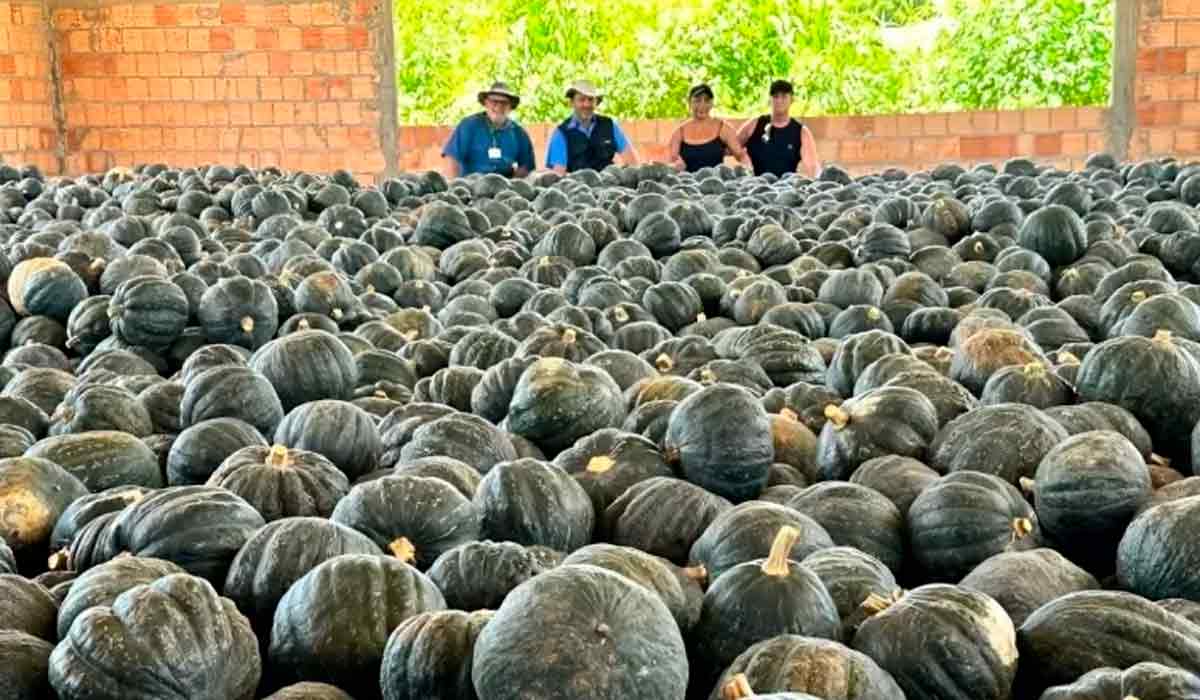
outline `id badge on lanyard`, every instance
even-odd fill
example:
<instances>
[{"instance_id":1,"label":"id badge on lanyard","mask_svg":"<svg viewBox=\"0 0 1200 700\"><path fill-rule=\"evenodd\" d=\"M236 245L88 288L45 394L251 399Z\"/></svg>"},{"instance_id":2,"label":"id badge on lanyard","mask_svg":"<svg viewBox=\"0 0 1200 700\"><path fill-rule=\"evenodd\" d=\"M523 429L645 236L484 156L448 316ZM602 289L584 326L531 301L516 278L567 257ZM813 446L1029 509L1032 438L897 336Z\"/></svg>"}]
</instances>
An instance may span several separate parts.
<instances>
[{"instance_id":1,"label":"id badge on lanyard","mask_svg":"<svg viewBox=\"0 0 1200 700\"><path fill-rule=\"evenodd\" d=\"M501 159L501 149L495 146L488 149L488 155L489 159L493 160L497 160Z\"/></svg>"}]
</instances>

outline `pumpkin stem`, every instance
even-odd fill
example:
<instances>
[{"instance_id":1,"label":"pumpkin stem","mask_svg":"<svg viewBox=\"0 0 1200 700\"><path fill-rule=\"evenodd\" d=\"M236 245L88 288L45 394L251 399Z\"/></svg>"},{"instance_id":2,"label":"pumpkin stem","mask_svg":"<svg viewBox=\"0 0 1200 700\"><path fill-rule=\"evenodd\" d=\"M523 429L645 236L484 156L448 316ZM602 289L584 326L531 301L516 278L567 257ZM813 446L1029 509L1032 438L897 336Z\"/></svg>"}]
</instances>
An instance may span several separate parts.
<instances>
[{"instance_id":1,"label":"pumpkin stem","mask_svg":"<svg viewBox=\"0 0 1200 700\"><path fill-rule=\"evenodd\" d=\"M365 290L367 294L374 294L376 291L375 287L372 285L367 285Z\"/></svg>"},{"instance_id":2,"label":"pumpkin stem","mask_svg":"<svg viewBox=\"0 0 1200 700\"><path fill-rule=\"evenodd\" d=\"M669 372L674 366L674 362L667 354L663 353L658 356L655 360L655 367L661 372Z\"/></svg>"},{"instance_id":3,"label":"pumpkin stem","mask_svg":"<svg viewBox=\"0 0 1200 700\"><path fill-rule=\"evenodd\" d=\"M1144 301L1147 297L1146 291L1138 290L1131 294L1130 299L1133 303L1139 304Z\"/></svg>"},{"instance_id":4,"label":"pumpkin stem","mask_svg":"<svg viewBox=\"0 0 1200 700\"><path fill-rule=\"evenodd\" d=\"M1079 358L1072 353L1064 351L1060 351L1057 356L1058 358L1059 364L1068 365L1079 365L1081 362Z\"/></svg>"},{"instance_id":5,"label":"pumpkin stem","mask_svg":"<svg viewBox=\"0 0 1200 700\"><path fill-rule=\"evenodd\" d=\"M331 312L331 317L336 321L341 321L345 313L339 308L334 308Z\"/></svg>"},{"instance_id":6,"label":"pumpkin stem","mask_svg":"<svg viewBox=\"0 0 1200 700\"><path fill-rule=\"evenodd\" d=\"M389 399L388 395L383 390L378 390L373 393L374 398L385 399Z\"/></svg>"},{"instance_id":7,"label":"pumpkin stem","mask_svg":"<svg viewBox=\"0 0 1200 700\"><path fill-rule=\"evenodd\" d=\"M675 446L671 446L662 448L662 454L664 461L668 464L678 464L680 460L681 456L679 447Z\"/></svg>"},{"instance_id":8,"label":"pumpkin stem","mask_svg":"<svg viewBox=\"0 0 1200 700\"><path fill-rule=\"evenodd\" d=\"M768 558L761 566L761 570L768 576L781 577L787 577L790 571L788 560L791 551L800 534L796 528L789 526L782 526L778 532L772 544Z\"/></svg>"},{"instance_id":9,"label":"pumpkin stem","mask_svg":"<svg viewBox=\"0 0 1200 700\"><path fill-rule=\"evenodd\" d=\"M120 305L116 304L110 304L106 312L108 318L113 319L118 318L121 314L123 309Z\"/></svg>"},{"instance_id":10,"label":"pumpkin stem","mask_svg":"<svg viewBox=\"0 0 1200 700\"><path fill-rule=\"evenodd\" d=\"M255 327L254 319L250 316L246 316L241 319L240 326L243 332L247 334L252 334Z\"/></svg>"},{"instance_id":11,"label":"pumpkin stem","mask_svg":"<svg viewBox=\"0 0 1200 700\"><path fill-rule=\"evenodd\" d=\"M700 564L695 566L685 567L682 570L682 574L687 578L696 582L702 586L708 581L708 572L704 565Z\"/></svg>"},{"instance_id":12,"label":"pumpkin stem","mask_svg":"<svg viewBox=\"0 0 1200 700\"><path fill-rule=\"evenodd\" d=\"M1170 467L1171 463L1170 459L1154 453L1151 453L1149 462L1153 465L1163 467Z\"/></svg>"},{"instance_id":13,"label":"pumpkin stem","mask_svg":"<svg viewBox=\"0 0 1200 700\"><path fill-rule=\"evenodd\" d=\"M976 241L973 247L973 251L976 253L984 253L985 249L982 242Z\"/></svg>"},{"instance_id":14,"label":"pumpkin stem","mask_svg":"<svg viewBox=\"0 0 1200 700\"><path fill-rule=\"evenodd\" d=\"M953 357L954 351L947 347L941 345L935 352L935 358L939 360L944 361Z\"/></svg>"},{"instance_id":15,"label":"pumpkin stem","mask_svg":"<svg viewBox=\"0 0 1200 700\"><path fill-rule=\"evenodd\" d=\"M48 560L48 567L50 571L65 571L70 570L71 560L71 556L68 548L63 548L50 556Z\"/></svg>"},{"instance_id":16,"label":"pumpkin stem","mask_svg":"<svg viewBox=\"0 0 1200 700\"><path fill-rule=\"evenodd\" d=\"M701 312L696 315L696 317L695 321L698 322L703 322L707 320L707 316L705 313Z\"/></svg>"},{"instance_id":17,"label":"pumpkin stem","mask_svg":"<svg viewBox=\"0 0 1200 700\"><path fill-rule=\"evenodd\" d=\"M754 692L745 674L739 673L734 676L721 688L721 696L722 700L740 700L744 698L751 698L755 696Z\"/></svg>"},{"instance_id":18,"label":"pumpkin stem","mask_svg":"<svg viewBox=\"0 0 1200 700\"><path fill-rule=\"evenodd\" d=\"M73 349L78 346L81 341L77 336L73 336L68 338L65 342L65 346L70 349Z\"/></svg>"},{"instance_id":19,"label":"pumpkin stem","mask_svg":"<svg viewBox=\"0 0 1200 700\"><path fill-rule=\"evenodd\" d=\"M572 344L576 342L576 331L569 328L564 330L561 337L563 342L568 344Z\"/></svg>"},{"instance_id":20,"label":"pumpkin stem","mask_svg":"<svg viewBox=\"0 0 1200 700\"><path fill-rule=\"evenodd\" d=\"M1077 269L1072 267L1073 268L1068 268L1063 272L1062 277L1064 279L1073 279L1078 277L1079 273Z\"/></svg>"},{"instance_id":21,"label":"pumpkin stem","mask_svg":"<svg viewBox=\"0 0 1200 700\"><path fill-rule=\"evenodd\" d=\"M881 317L881 313L878 309L874 307L870 307L866 313L867 319L873 321L877 321Z\"/></svg>"},{"instance_id":22,"label":"pumpkin stem","mask_svg":"<svg viewBox=\"0 0 1200 700\"><path fill-rule=\"evenodd\" d=\"M625 323L629 318L628 312L624 308L618 307L613 313L614 318L620 323Z\"/></svg>"},{"instance_id":23,"label":"pumpkin stem","mask_svg":"<svg viewBox=\"0 0 1200 700\"><path fill-rule=\"evenodd\" d=\"M396 557L402 561L408 563L415 561L416 550L411 541L405 537L400 537L393 541L388 546L388 550Z\"/></svg>"},{"instance_id":24,"label":"pumpkin stem","mask_svg":"<svg viewBox=\"0 0 1200 700\"><path fill-rule=\"evenodd\" d=\"M1045 366L1040 362L1035 361L1026 364L1023 368L1023 373L1026 378L1032 380L1037 380L1042 379L1046 376Z\"/></svg>"},{"instance_id":25,"label":"pumpkin stem","mask_svg":"<svg viewBox=\"0 0 1200 700\"><path fill-rule=\"evenodd\" d=\"M428 313L432 313L431 306L429 305L423 305L420 310L423 312Z\"/></svg>"},{"instance_id":26,"label":"pumpkin stem","mask_svg":"<svg viewBox=\"0 0 1200 700\"><path fill-rule=\"evenodd\" d=\"M599 455L590 459L586 467L586 472L599 474L608 472L614 467L616 463L614 459L607 455Z\"/></svg>"},{"instance_id":27,"label":"pumpkin stem","mask_svg":"<svg viewBox=\"0 0 1200 700\"><path fill-rule=\"evenodd\" d=\"M835 404L828 404L824 410L824 415L834 426L838 430L844 429L850 421L850 415Z\"/></svg>"},{"instance_id":28,"label":"pumpkin stem","mask_svg":"<svg viewBox=\"0 0 1200 700\"><path fill-rule=\"evenodd\" d=\"M1035 480L1028 477L1020 477L1018 482L1021 489L1026 495L1034 494L1035 484Z\"/></svg>"},{"instance_id":29,"label":"pumpkin stem","mask_svg":"<svg viewBox=\"0 0 1200 700\"><path fill-rule=\"evenodd\" d=\"M886 610L899 601L903 596L903 591L897 589L885 596L874 593L869 594L867 598L860 604L860 608L870 616L876 615Z\"/></svg>"},{"instance_id":30,"label":"pumpkin stem","mask_svg":"<svg viewBox=\"0 0 1200 700\"><path fill-rule=\"evenodd\" d=\"M287 467L290 463L288 448L279 444L275 444L270 449L265 464L275 468L282 468Z\"/></svg>"},{"instance_id":31,"label":"pumpkin stem","mask_svg":"<svg viewBox=\"0 0 1200 700\"><path fill-rule=\"evenodd\" d=\"M700 382L703 384L712 384L716 382L717 378L711 369L705 366L700 373Z\"/></svg>"},{"instance_id":32,"label":"pumpkin stem","mask_svg":"<svg viewBox=\"0 0 1200 700\"><path fill-rule=\"evenodd\" d=\"M1172 341L1172 332L1167 329L1158 329L1152 339L1155 343L1170 344Z\"/></svg>"},{"instance_id":33,"label":"pumpkin stem","mask_svg":"<svg viewBox=\"0 0 1200 700\"><path fill-rule=\"evenodd\" d=\"M308 330L312 327L307 319L302 318L297 324L298 329L303 330Z\"/></svg>"},{"instance_id":34,"label":"pumpkin stem","mask_svg":"<svg viewBox=\"0 0 1200 700\"><path fill-rule=\"evenodd\" d=\"M1017 518L1013 520L1011 525L1012 535L1011 543L1014 543L1030 535L1034 529L1034 524L1029 518Z\"/></svg>"},{"instance_id":35,"label":"pumpkin stem","mask_svg":"<svg viewBox=\"0 0 1200 700\"><path fill-rule=\"evenodd\" d=\"M145 495L142 491L134 489L130 489L116 494L129 505L137 503L144 499Z\"/></svg>"},{"instance_id":36,"label":"pumpkin stem","mask_svg":"<svg viewBox=\"0 0 1200 700\"><path fill-rule=\"evenodd\" d=\"M790 408L786 407L781 410L779 414L782 418L793 421L798 421L799 417L797 413Z\"/></svg>"},{"instance_id":37,"label":"pumpkin stem","mask_svg":"<svg viewBox=\"0 0 1200 700\"><path fill-rule=\"evenodd\" d=\"M410 342L416 340L420 337L420 333L418 329L413 329L402 334L405 339Z\"/></svg>"}]
</instances>

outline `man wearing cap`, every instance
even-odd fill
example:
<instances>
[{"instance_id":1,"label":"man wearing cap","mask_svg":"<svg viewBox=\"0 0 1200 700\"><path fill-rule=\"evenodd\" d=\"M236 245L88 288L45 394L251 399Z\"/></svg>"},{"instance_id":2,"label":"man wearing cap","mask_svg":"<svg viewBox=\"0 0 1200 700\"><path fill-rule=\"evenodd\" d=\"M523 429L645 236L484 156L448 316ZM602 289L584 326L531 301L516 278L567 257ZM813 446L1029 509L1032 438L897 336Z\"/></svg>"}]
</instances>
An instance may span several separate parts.
<instances>
[{"instance_id":1,"label":"man wearing cap","mask_svg":"<svg viewBox=\"0 0 1200 700\"><path fill-rule=\"evenodd\" d=\"M509 177L523 177L536 168L532 142L527 132L509 116L519 106L520 98L503 82L495 82L490 88L477 94L478 100L484 107L484 111L468 117L458 124L443 150L443 156L446 161L446 175L451 178L476 173L494 173Z\"/></svg>"},{"instance_id":2,"label":"man wearing cap","mask_svg":"<svg viewBox=\"0 0 1200 700\"><path fill-rule=\"evenodd\" d=\"M595 110L603 100L603 96L589 81L579 80L572 84L565 94L571 104L574 114L564 121L552 132L547 148L546 167L560 173L573 172L583 169L602 170L613 163L614 156L620 154L625 165L638 163L638 158L635 150L616 122L608 117L595 114Z\"/></svg>"},{"instance_id":3,"label":"man wearing cap","mask_svg":"<svg viewBox=\"0 0 1200 700\"><path fill-rule=\"evenodd\" d=\"M797 172L814 178L820 170L820 164L813 135L808 128L790 116L793 99L793 87L787 80L776 80L770 85L771 114L749 120L739 129L738 138L748 152L756 175L771 173L781 177L788 173Z\"/></svg>"}]
</instances>

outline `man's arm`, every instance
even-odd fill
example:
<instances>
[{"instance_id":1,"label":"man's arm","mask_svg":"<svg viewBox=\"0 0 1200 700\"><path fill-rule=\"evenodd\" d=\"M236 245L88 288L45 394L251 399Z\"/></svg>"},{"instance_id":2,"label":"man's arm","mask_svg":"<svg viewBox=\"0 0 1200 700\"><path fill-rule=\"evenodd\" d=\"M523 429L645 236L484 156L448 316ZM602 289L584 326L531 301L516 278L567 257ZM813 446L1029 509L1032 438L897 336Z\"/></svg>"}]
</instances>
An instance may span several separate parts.
<instances>
[{"instance_id":1,"label":"man's arm","mask_svg":"<svg viewBox=\"0 0 1200 700\"><path fill-rule=\"evenodd\" d=\"M514 177L525 177L534 170L536 166L532 142L527 132L521 127L520 134L520 143L513 173Z\"/></svg>"},{"instance_id":2,"label":"man's arm","mask_svg":"<svg viewBox=\"0 0 1200 700\"><path fill-rule=\"evenodd\" d=\"M616 121L613 121L614 139L616 149L624 165L636 165L640 159L638 154L634 145L626 136Z\"/></svg>"},{"instance_id":3,"label":"man's arm","mask_svg":"<svg viewBox=\"0 0 1200 700\"><path fill-rule=\"evenodd\" d=\"M728 151L739 161L748 166L752 166L748 153L739 140L737 135L728 123L723 122L720 133L720 137L725 144Z\"/></svg>"},{"instance_id":4,"label":"man's arm","mask_svg":"<svg viewBox=\"0 0 1200 700\"><path fill-rule=\"evenodd\" d=\"M443 161L443 174L450 180L458 177L462 174L465 148L463 133L463 126L461 122L454 130L442 151Z\"/></svg>"},{"instance_id":5,"label":"man's arm","mask_svg":"<svg viewBox=\"0 0 1200 700\"><path fill-rule=\"evenodd\" d=\"M682 125L679 125L673 132L669 142L668 153L671 159L669 162L676 170L681 171L686 170L686 164L680 154L682 142Z\"/></svg>"},{"instance_id":6,"label":"man's arm","mask_svg":"<svg viewBox=\"0 0 1200 700\"><path fill-rule=\"evenodd\" d=\"M546 167L561 175L566 174L567 170L567 158L566 143L560 128L556 128L552 133L547 148Z\"/></svg>"},{"instance_id":7,"label":"man's arm","mask_svg":"<svg viewBox=\"0 0 1200 700\"><path fill-rule=\"evenodd\" d=\"M797 171L802 174L815 178L821 169L821 164L813 135L807 126L802 126L801 143L801 160Z\"/></svg>"},{"instance_id":8,"label":"man's arm","mask_svg":"<svg viewBox=\"0 0 1200 700\"><path fill-rule=\"evenodd\" d=\"M750 118L740 127L737 133L737 140L744 148L748 143L750 138L757 124L757 118Z\"/></svg>"}]
</instances>

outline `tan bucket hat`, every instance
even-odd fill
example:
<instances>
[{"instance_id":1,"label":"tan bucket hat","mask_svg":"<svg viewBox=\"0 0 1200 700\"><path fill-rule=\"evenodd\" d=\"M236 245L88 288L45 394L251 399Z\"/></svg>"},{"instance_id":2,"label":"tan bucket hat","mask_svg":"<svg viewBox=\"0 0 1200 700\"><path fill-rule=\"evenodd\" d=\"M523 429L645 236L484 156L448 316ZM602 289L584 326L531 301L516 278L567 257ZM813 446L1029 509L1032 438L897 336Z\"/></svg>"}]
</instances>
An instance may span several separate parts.
<instances>
[{"instance_id":1,"label":"tan bucket hat","mask_svg":"<svg viewBox=\"0 0 1200 700\"><path fill-rule=\"evenodd\" d=\"M590 81L584 80L576 80L571 85L566 92L566 97L568 100L572 99L578 94L594 98L598 105L603 99L604 95Z\"/></svg>"},{"instance_id":2,"label":"tan bucket hat","mask_svg":"<svg viewBox=\"0 0 1200 700\"><path fill-rule=\"evenodd\" d=\"M479 92L477 97L479 102L483 104L488 96L499 96L507 98L511 103L513 109L518 108L521 97L511 90L507 83L501 81L497 81L492 84L490 88Z\"/></svg>"}]
</instances>

